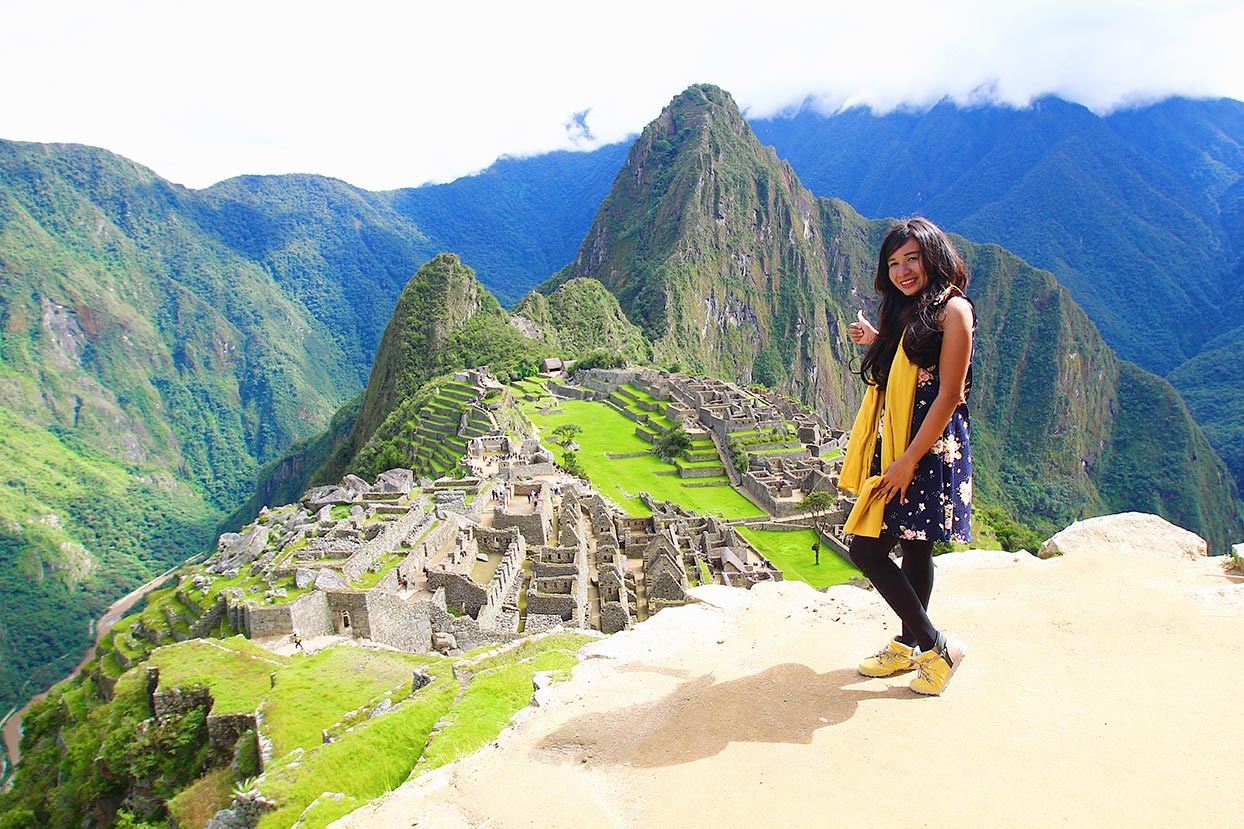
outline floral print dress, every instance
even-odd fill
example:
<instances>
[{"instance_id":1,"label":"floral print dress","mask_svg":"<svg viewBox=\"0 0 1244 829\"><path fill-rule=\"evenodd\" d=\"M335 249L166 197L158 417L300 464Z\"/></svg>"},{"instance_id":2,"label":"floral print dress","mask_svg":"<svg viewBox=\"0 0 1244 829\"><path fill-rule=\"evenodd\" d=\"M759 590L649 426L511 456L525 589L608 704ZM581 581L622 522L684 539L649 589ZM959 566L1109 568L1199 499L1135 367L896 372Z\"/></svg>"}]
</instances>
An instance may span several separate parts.
<instances>
[{"instance_id":1,"label":"floral print dress","mask_svg":"<svg viewBox=\"0 0 1244 829\"><path fill-rule=\"evenodd\" d=\"M966 401L955 408L942 435L918 463L904 503L897 497L885 505L883 533L903 539L965 543L971 541L970 520L972 493L972 465L970 447L970 420ZM931 369L919 368L913 410L911 436L915 436L940 388L937 366ZM881 474L880 439L873 460L873 474Z\"/></svg>"}]
</instances>

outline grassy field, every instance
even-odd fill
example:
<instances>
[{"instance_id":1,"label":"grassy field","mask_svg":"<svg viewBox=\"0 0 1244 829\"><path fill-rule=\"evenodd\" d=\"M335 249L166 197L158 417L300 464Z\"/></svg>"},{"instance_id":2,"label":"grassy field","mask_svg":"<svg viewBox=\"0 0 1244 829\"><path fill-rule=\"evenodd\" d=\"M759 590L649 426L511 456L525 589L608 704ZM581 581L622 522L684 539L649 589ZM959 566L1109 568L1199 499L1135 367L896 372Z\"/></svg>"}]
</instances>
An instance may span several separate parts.
<instances>
[{"instance_id":1,"label":"grassy field","mask_svg":"<svg viewBox=\"0 0 1244 829\"><path fill-rule=\"evenodd\" d=\"M201 684L211 687L214 713L251 712L271 692L270 674L287 666L290 660L262 649L240 635L224 641L212 640L192 640L155 650L147 663L160 668L160 688Z\"/></svg>"},{"instance_id":2,"label":"grassy field","mask_svg":"<svg viewBox=\"0 0 1244 829\"><path fill-rule=\"evenodd\" d=\"M393 693L394 709L376 718L360 717L356 726L337 733L334 742L321 743L318 730L305 749L286 754L265 771L263 791L282 805L261 819L259 829L297 825L302 829L323 827L407 780L470 753L494 739L516 711L527 704L532 692L532 674L547 669L564 675L575 662L575 652L594 637L564 631L475 662L460 661L456 679L451 660L435 655L416 657L390 653L397 658L422 660L435 681L409 696L410 665L399 671L406 688ZM317 698L331 685L366 681L369 671L350 664L352 648L338 648L322 655L332 661L316 665L314 656L306 660L307 679L289 699L294 705L320 708ZM340 717L340 704L355 705L343 699L332 706ZM286 681L287 674L278 676L278 688Z\"/></svg>"},{"instance_id":3,"label":"grassy field","mask_svg":"<svg viewBox=\"0 0 1244 829\"><path fill-rule=\"evenodd\" d=\"M815 557L810 547L816 539L816 534L812 529L797 531L764 531L740 527L741 532L755 547L781 570L787 579L802 581L816 588L844 583L860 573L855 567L822 544L819 565L814 563Z\"/></svg>"},{"instance_id":4,"label":"grassy field","mask_svg":"<svg viewBox=\"0 0 1244 829\"><path fill-rule=\"evenodd\" d=\"M657 475L658 472L676 472L676 467L650 455L633 458L609 459L606 454L624 454L649 450L652 446L635 435L635 423L605 403L574 400L560 401L561 413L549 415L538 410L534 402L523 403L524 412L540 429L542 435L549 436L552 430L565 423L575 423L585 430L575 438L580 446L578 457L597 489L632 515L651 514L637 495L642 490L660 500L670 500L700 512L734 518L763 515L764 511L729 486L711 487L683 487L684 480L676 475Z\"/></svg>"},{"instance_id":5,"label":"grassy field","mask_svg":"<svg viewBox=\"0 0 1244 829\"><path fill-rule=\"evenodd\" d=\"M569 631L537 638L501 652L456 660L432 653L417 655L341 646L312 655L276 656L239 637L222 642L192 641L157 649L150 662L160 667L160 688L206 684L215 698L214 712L263 710L265 734L271 738L275 757L263 771L261 789L279 805L259 821L259 829L324 827L336 819L418 775L468 754L491 741L532 696L532 673L546 670L563 679L576 662L576 650L596 637ZM192 826L230 802L235 781L228 768L205 775L180 795L173 811ZM143 701L141 668L127 672L118 688L131 688L137 705ZM413 671L423 670L433 681L412 693ZM373 708L387 698L394 706L385 713L373 716ZM80 701L66 704L83 708Z\"/></svg>"}]
</instances>

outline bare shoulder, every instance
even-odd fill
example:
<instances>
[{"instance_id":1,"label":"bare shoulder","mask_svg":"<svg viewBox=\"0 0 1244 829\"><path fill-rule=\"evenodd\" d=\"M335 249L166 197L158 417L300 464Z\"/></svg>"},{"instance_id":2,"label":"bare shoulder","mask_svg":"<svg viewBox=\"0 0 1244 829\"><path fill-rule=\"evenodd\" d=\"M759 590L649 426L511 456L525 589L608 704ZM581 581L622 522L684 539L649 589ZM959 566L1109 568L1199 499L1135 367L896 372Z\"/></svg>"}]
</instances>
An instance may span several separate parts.
<instances>
[{"instance_id":1,"label":"bare shoulder","mask_svg":"<svg viewBox=\"0 0 1244 829\"><path fill-rule=\"evenodd\" d=\"M968 331L972 330L974 323L974 312L972 303L960 294L949 298L946 302L940 315L940 321L943 331L954 329Z\"/></svg>"}]
</instances>

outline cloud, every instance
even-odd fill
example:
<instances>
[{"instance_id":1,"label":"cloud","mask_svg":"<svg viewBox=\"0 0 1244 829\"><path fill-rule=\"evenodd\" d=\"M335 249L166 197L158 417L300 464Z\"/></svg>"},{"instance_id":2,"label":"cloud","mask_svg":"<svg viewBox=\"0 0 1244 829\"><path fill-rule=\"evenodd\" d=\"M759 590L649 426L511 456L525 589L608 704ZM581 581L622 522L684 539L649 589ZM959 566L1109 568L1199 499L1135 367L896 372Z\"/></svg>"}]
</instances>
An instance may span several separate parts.
<instances>
[{"instance_id":1,"label":"cloud","mask_svg":"<svg viewBox=\"0 0 1244 829\"><path fill-rule=\"evenodd\" d=\"M139 0L10 1L0 39L0 71L14 81L0 87L0 136L10 139L93 143L123 154L174 180L197 188L242 173L314 172L376 190L446 180L481 169L500 156L594 147L636 133L688 84L711 81L729 90L751 116L777 115L810 101L825 111L862 103L880 110L927 106L947 97L966 104L993 100L1022 106L1038 95L1055 93L1101 111L1171 95L1244 97L1244 54L1231 41L1244 27L1244 5L1214 0L1040 0L870 4L794 0L760 11L753 2L636 0L622 7L572 2L421 4L359 0L354 3L219 0L207 7Z\"/></svg>"}]
</instances>

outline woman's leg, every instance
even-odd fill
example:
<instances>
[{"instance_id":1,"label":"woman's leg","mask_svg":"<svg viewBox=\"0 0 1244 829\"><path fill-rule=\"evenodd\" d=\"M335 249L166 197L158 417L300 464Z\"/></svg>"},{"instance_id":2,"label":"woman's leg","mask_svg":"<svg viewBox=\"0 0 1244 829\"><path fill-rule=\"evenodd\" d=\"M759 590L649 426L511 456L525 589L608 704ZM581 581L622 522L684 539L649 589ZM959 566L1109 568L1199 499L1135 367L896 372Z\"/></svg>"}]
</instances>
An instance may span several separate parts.
<instances>
[{"instance_id":1,"label":"woman's leg","mask_svg":"<svg viewBox=\"0 0 1244 829\"><path fill-rule=\"evenodd\" d=\"M924 603L928 601L928 595L922 600L913 585L899 568L889 557L889 552L899 540L895 537L883 534L878 538L857 536L853 538L849 553L853 562L860 569L902 621L904 633L910 632L916 644L924 651L934 649L939 634L928 618ZM931 591L931 577L926 584Z\"/></svg>"},{"instance_id":2,"label":"woman's leg","mask_svg":"<svg viewBox=\"0 0 1244 829\"><path fill-rule=\"evenodd\" d=\"M927 615L928 608L934 581L933 550L933 541L901 540L899 544L902 551L902 572L912 587ZM904 622L900 641L908 645L916 644L915 632Z\"/></svg>"}]
</instances>

